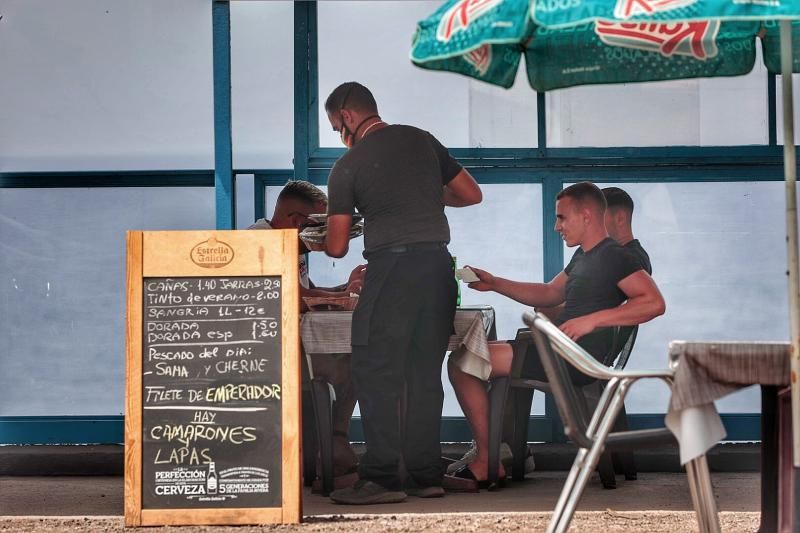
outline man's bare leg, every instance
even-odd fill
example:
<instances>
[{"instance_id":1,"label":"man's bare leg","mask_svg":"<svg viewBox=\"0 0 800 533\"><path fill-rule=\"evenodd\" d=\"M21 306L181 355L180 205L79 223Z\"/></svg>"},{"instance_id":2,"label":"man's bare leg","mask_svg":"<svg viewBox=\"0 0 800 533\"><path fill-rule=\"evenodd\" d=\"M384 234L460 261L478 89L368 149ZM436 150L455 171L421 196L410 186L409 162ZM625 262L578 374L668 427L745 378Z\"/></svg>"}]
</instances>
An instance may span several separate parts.
<instances>
[{"instance_id":1,"label":"man's bare leg","mask_svg":"<svg viewBox=\"0 0 800 533\"><path fill-rule=\"evenodd\" d=\"M484 480L488 478L488 453L489 423L488 419L489 403L486 382L464 372L448 360L448 374L460 405L466 417L475 438L477 450L476 460L467 465L477 480ZM513 352L510 345L506 343L490 343L490 353L492 368L491 377L508 375L513 357ZM501 463L498 474L500 478L505 477L505 470Z\"/></svg>"},{"instance_id":2,"label":"man's bare leg","mask_svg":"<svg viewBox=\"0 0 800 533\"><path fill-rule=\"evenodd\" d=\"M334 459L334 475L338 477L354 470L358 463L358 459L351 446L349 438L349 425L355 407L356 401L350 374L350 354L320 354L313 357L315 375L323 378L333 386L336 396L332 415Z\"/></svg>"}]
</instances>

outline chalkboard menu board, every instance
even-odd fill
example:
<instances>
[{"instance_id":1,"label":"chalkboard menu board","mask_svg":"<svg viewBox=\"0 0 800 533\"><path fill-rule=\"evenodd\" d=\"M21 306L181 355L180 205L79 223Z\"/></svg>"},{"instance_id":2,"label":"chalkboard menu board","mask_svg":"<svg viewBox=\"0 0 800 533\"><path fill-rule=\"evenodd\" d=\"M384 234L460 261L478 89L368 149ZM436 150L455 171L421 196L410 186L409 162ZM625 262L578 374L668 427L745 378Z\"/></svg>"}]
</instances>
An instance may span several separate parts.
<instances>
[{"instance_id":1,"label":"chalkboard menu board","mask_svg":"<svg viewBox=\"0 0 800 533\"><path fill-rule=\"evenodd\" d=\"M281 470L281 396L280 277L199 278L148 278L144 279L143 314L143 508L228 507L268 507L281 505L280 476L273 476Z\"/></svg>"},{"instance_id":2,"label":"chalkboard menu board","mask_svg":"<svg viewBox=\"0 0 800 533\"><path fill-rule=\"evenodd\" d=\"M126 525L238 524L299 521L299 399L297 233L273 230L256 232L128 232L128 349L126 412Z\"/></svg>"}]
</instances>

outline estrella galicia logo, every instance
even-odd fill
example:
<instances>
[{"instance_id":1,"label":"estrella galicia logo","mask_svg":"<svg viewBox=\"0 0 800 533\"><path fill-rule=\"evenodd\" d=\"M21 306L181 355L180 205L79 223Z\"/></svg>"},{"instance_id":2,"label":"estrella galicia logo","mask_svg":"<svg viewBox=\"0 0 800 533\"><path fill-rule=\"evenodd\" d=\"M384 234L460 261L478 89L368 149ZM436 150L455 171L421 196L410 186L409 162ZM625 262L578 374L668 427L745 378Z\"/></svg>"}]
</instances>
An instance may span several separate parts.
<instances>
[{"instance_id":1,"label":"estrella galicia logo","mask_svg":"<svg viewBox=\"0 0 800 533\"><path fill-rule=\"evenodd\" d=\"M192 249L190 253L190 259L197 265L204 268L221 268L231 263L235 254L233 248L228 244L212 237L207 240L197 244Z\"/></svg>"}]
</instances>

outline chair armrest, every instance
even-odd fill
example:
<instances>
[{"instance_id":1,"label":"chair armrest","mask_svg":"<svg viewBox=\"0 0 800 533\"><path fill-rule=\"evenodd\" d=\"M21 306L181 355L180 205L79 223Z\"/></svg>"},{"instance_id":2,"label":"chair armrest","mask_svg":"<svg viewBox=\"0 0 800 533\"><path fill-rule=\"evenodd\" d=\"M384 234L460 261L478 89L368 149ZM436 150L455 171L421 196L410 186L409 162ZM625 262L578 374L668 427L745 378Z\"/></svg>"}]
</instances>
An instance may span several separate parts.
<instances>
[{"instance_id":1,"label":"chair armrest","mask_svg":"<svg viewBox=\"0 0 800 533\"><path fill-rule=\"evenodd\" d=\"M622 370L607 367L597 360L571 339L550 321L541 315L536 315L526 312L523 317L525 322L533 328L534 327L546 335L556 353L581 372L593 378L606 381L613 379L624 379L628 381L646 378L656 378L671 382L674 374L673 369L643 370Z\"/></svg>"},{"instance_id":2,"label":"chair armrest","mask_svg":"<svg viewBox=\"0 0 800 533\"><path fill-rule=\"evenodd\" d=\"M525 357L529 347L533 344L534 340L532 332L528 328L524 328L517 331L515 338L510 342L513 353L513 358L510 373L510 378L520 378L524 364Z\"/></svg>"},{"instance_id":3,"label":"chair armrest","mask_svg":"<svg viewBox=\"0 0 800 533\"><path fill-rule=\"evenodd\" d=\"M621 432L613 432L609 434L606 440L606 449L617 451L626 450L634 451L643 448L651 448L663 446L674 446L677 442L675 436L667 428L655 428L653 429L634 430Z\"/></svg>"},{"instance_id":4,"label":"chair armrest","mask_svg":"<svg viewBox=\"0 0 800 533\"><path fill-rule=\"evenodd\" d=\"M638 332L638 325L636 326L619 326L615 328L614 348L618 353L615 355L616 363L612 365L613 361L608 364L618 370L624 369L632 352Z\"/></svg>"}]
</instances>

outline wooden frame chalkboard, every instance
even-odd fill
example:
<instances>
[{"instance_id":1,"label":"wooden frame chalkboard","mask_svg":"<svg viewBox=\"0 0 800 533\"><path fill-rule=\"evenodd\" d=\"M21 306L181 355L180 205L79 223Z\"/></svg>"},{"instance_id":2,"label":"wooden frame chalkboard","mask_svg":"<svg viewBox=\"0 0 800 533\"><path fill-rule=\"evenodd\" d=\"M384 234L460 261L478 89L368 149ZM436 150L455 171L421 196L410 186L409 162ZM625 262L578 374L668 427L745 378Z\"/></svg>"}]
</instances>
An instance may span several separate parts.
<instances>
[{"instance_id":1,"label":"wooden frame chalkboard","mask_svg":"<svg viewBox=\"0 0 800 533\"><path fill-rule=\"evenodd\" d=\"M299 523L301 515L300 454L300 375L299 352L298 243L296 230L263 231L201 231L127 232L127 314L125 448L125 526Z\"/></svg>"}]
</instances>

